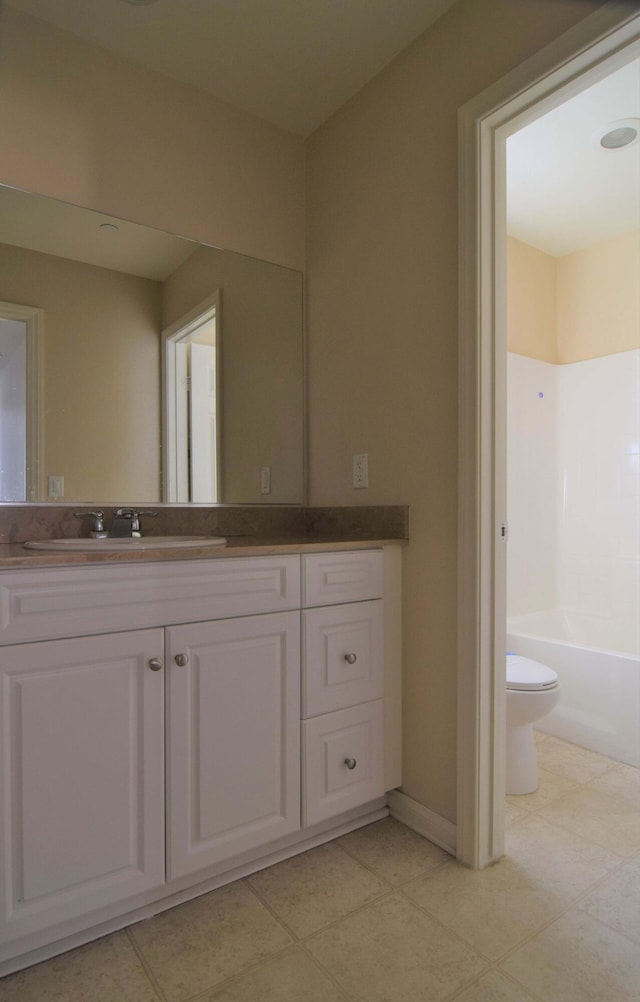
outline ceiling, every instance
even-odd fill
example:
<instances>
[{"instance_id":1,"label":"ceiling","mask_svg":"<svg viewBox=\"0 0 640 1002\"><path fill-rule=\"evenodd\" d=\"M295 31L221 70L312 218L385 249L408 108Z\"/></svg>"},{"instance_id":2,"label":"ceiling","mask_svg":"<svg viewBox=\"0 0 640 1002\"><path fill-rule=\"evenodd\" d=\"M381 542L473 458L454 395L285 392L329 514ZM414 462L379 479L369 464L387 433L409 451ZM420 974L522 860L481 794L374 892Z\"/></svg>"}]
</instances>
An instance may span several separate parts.
<instances>
[{"instance_id":1,"label":"ceiling","mask_svg":"<svg viewBox=\"0 0 640 1002\"><path fill-rule=\"evenodd\" d=\"M507 204L508 230L511 235L553 256L562 256L640 226L640 142L625 149L605 151L598 144L597 133L609 123L631 118L640 119L640 60L636 59L540 118L507 140Z\"/></svg>"},{"instance_id":2,"label":"ceiling","mask_svg":"<svg viewBox=\"0 0 640 1002\"><path fill-rule=\"evenodd\" d=\"M137 6L123 0L6 0L7 4L111 50L146 67L202 89L239 108L300 135L308 135L355 94L393 58L449 8L456 0L155 0L150 4Z\"/></svg>"},{"instance_id":3,"label":"ceiling","mask_svg":"<svg viewBox=\"0 0 640 1002\"><path fill-rule=\"evenodd\" d=\"M306 135L331 115L410 42L451 6L455 0L160 0L137 6L123 0L4 0L8 5L58 26L147 67L206 90L221 99L297 134ZM640 116L640 60L635 60L516 133L508 141L508 227L510 234L554 256L563 255L640 226L640 145L613 152L602 151L592 137L606 123ZM158 275L166 266L163 259L152 270Z\"/></svg>"}]
</instances>

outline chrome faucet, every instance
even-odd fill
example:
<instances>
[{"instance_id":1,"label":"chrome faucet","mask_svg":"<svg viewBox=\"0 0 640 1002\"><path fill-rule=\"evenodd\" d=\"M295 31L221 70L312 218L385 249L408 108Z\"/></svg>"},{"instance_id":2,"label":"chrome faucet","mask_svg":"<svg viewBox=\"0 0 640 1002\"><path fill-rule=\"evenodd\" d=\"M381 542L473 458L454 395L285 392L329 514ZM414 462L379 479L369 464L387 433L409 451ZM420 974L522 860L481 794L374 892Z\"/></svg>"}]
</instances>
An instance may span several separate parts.
<instances>
[{"instance_id":1,"label":"chrome faucet","mask_svg":"<svg viewBox=\"0 0 640 1002\"><path fill-rule=\"evenodd\" d=\"M104 513L100 510L95 511L78 511L73 513L75 517L80 518L89 517L93 519L91 530L89 534L90 538L105 539L108 535L104 525Z\"/></svg>"},{"instance_id":2,"label":"chrome faucet","mask_svg":"<svg viewBox=\"0 0 640 1002\"><path fill-rule=\"evenodd\" d=\"M153 517L157 515L157 511L142 510L138 510L130 508L117 508L108 534L109 538L138 537L142 537L142 532L140 518L143 516Z\"/></svg>"}]
</instances>

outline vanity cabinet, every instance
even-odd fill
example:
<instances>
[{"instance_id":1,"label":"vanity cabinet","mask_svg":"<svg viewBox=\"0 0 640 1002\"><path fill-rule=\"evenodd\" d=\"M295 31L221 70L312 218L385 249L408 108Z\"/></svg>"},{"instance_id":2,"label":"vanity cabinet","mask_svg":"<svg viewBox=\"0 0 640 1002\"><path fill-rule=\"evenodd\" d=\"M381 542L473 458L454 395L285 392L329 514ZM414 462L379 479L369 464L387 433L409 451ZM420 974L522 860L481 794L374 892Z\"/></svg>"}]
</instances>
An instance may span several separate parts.
<instances>
[{"instance_id":1,"label":"vanity cabinet","mask_svg":"<svg viewBox=\"0 0 640 1002\"><path fill-rule=\"evenodd\" d=\"M317 607L303 609L303 691L302 714L303 777L303 826L315 824L385 794L384 757L384 712L383 559L381 550L359 553L312 554L303 556L303 603Z\"/></svg>"},{"instance_id":2,"label":"vanity cabinet","mask_svg":"<svg viewBox=\"0 0 640 1002\"><path fill-rule=\"evenodd\" d=\"M2 769L0 811L4 865L0 867L0 942L9 941L98 907L110 905L162 883L164 879L163 709L164 691L162 672L147 667L163 658L163 630L146 630L11 646L0 648L2 720Z\"/></svg>"},{"instance_id":3,"label":"vanity cabinet","mask_svg":"<svg viewBox=\"0 0 640 1002\"><path fill-rule=\"evenodd\" d=\"M171 879L197 871L295 831L300 828L299 649L299 613L291 612L174 627L167 630L167 830L168 834L167 877Z\"/></svg>"},{"instance_id":4,"label":"vanity cabinet","mask_svg":"<svg viewBox=\"0 0 640 1002\"><path fill-rule=\"evenodd\" d=\"M316 553L31 569L0 574L0 844L0 975L158 910L168 898L186 900L201 888L215 886L383 815L385 791L399 785L399 547L389 547L385 564L382 549Z\"/></svg>"}]
</instances>

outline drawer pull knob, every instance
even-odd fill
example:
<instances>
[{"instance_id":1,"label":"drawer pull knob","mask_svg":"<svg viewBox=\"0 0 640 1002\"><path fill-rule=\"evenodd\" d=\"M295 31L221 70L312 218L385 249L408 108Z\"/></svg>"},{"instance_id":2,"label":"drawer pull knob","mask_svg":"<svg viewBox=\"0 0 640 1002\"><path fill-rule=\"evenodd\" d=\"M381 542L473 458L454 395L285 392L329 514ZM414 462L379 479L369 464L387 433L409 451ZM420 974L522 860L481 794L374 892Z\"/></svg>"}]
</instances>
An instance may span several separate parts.
<instances>
[{"instance_id":1,"label":"drawer pull knob","mask_svg":"<svg viewBox=\"0 0 640 1002\"><path fill-rule=\"evenodd\" d=\"M158 671L162 669L163 665L163 661L159 658L153 658L148 661L148 666L153 672Z\"/></svg>"},{"instance_id":2,"label":"drawer pull knob","mask_svg":"<svg viewBox=\"0 0 640 1002\"><path fill-rule=\"evenodd\" d=\"M356 654L354 653L347 653L344 655L344 659L348 664L352 665L356 662L357 658Z\"/></svg>"},{"instance_id":3,"label":"drawer pull knob","mask_svg":"<svg viewBox=\"0 0 640 1002\"><path fill-rule=\"evenodd\" d=\"M350 770L356 769L357 762L355 758L346 757L344 761L345 766Z\"/></svg>"},{"instance_id":4,"label":"drawer pull knob","mask_svg":"<svg viewBox=\"0 0 640 1002\"><path fill-rule=\"evenodd\" d=\"M174 657L175 662L178 666L182 667L186 666L189 662L189 656L185 653L179 653Z\"/></svg>"}]
</instances>

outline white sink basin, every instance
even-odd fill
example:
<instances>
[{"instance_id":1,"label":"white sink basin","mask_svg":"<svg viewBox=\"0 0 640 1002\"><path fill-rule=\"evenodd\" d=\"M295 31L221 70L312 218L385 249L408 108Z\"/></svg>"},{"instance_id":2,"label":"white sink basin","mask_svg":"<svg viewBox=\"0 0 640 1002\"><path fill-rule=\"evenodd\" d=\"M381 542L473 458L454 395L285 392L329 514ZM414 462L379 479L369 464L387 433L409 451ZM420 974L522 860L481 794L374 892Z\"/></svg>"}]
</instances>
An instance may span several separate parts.
<instances>
[{"instance_id":1,"label":"white sink basin","mask_svg":"<svg viewBox=\"0 0 640 1002\"><path fill-rule=\"evenodd\" d=\"M41 550L103 552L108 551L159 549L179 549L184 548L225 545L226 541L225 537L213 536L145 536L141 537L130 537L101 539L89 538L62 538L27 542L23 544L25 548Z\"/></svg>"}]
</instances>

